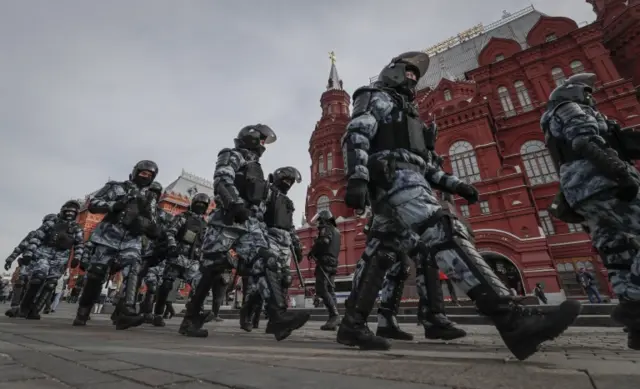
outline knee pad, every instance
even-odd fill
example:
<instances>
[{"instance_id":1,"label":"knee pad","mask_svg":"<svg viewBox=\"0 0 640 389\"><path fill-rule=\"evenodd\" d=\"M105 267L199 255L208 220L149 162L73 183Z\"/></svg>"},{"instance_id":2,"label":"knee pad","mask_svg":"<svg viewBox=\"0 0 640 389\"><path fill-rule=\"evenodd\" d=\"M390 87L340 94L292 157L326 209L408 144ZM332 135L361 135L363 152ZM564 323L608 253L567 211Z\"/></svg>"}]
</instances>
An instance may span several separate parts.
<instances>
[{"instance_id":1,"label":"knee pad","mask_svg":"<svg viewBox=\"0 0 640 389\"><path fill-rule=\"evenodd\" d=\"M281 268L280 262L273 252L265 248L261 248L258 252L258 260L262 260L264 268L275 272L280 270Z\"/></svg>"}]
</instances>

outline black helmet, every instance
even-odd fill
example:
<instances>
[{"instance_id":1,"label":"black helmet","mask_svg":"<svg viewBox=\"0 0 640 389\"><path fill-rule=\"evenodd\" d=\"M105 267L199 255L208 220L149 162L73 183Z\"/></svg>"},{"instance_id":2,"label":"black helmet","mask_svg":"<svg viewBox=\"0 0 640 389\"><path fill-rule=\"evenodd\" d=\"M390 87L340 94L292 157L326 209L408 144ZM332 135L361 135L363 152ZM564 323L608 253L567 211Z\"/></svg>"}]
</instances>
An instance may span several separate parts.
<instances>
[{"instance_id":1,"label":"black helmet","mask_svg":"<svg viewBox=\"0 0 640 389\"><path fill-rule=\"evenodd\" d=\"M48 221L53 220L57 218L57 214L48 214L43 218L42 222L43 224Z\"/></svg>"},{"instance_id":2,"label":"black helmet","mask_svg":"<svg viewBox=\"0 0 640 389\"><path fill-rule=\"evenodd\" d=\"M301 174L295 167L287 166L289 167L282 167L277 169L271 174L269 178L272 183L281 191L286 194L291 187L295 183L300 183L302 179Z\"/></svg>"},{"instance_id":3,"label":"black helmet","mask_svg":"<svg viewBox=\"0 0 640 389\"><path fill-rule=\"evenodd\" d=\"M162 185L159 183L155 181L149 185L149 191L157 195L158 198L162 195L163 189Z\"/></svg>"},{"instance_id":4,"label":"black helmet","mask_svg":"<svg viewBox=\"0 0 640 389\"><path fill-rule=\"evenodd\" d=\"M190 210L195 213L200 215L204 215L208 209L211 202L209 195L202 193L198 193L193 197L191 201Z\"/></svg>"},{"instance_id":5,"label":"black helmet","mask_svg":"<svg viewBox=\"0 0 640 389\"><path fill-rule=\"evenodd\" d=\"M246 149L254 152L261 156L265 150L264 144L270 144L276 141L277 137L273 130L269 126L261 124L257 124L244 127L239 132L237 136L234 140L235 148Z\"/></svg>"},{"instance_id":6,"label":"black helmet","mask_svg":"<svg viewBox=\"0 0 640 389\"><path fill-rule=\"evenodd\" d=\"M154 180L157 175L159 170L157 165L155 162L148 160L142 160L135 165L132 172L129 177L130 180L140 187L148 187ZM140 172L147 171L151 173L151 177L140 176Z\"/></svg>"},{"instance_id":7,"label":"black helmet","mask_svg":"<svg viewBox=\"0 0 640 389\"><path fill-rule=\"evenodd\" d=\"M334 225L335 226L337 226L336 220L330 211L326 209L324 209L320 211L312 218L311 223L316 223L323 224L330 223Z\"/></svg>"},{"instance_id":8,"label":"black helmet","mask_svg":"<svg viewBox=\"0 0 640 389\"><path fill-rule=\"evenodd\" d=\"M596 103L592 95L595 89L596 75L592 73L580 73L572 76L567 79L564 84L555 88L550 95L549 100L550 107L554 107L559 103L568 101L590 106L594 107Z\"/></svg>"},{"instance_id":9,"label":"black helmet","mask_svg":"<svg viewBox=\"0 0 640 389\"><path fill-rule=\"evenodd\" d=\"M420 78L425 75L429 67L430 59L428 55L423 52L407 52L397 56L380 72L377 83L385 87L393 89L402 94L407 96L411 101L415 96L415 89ZM408 71L415 73L416 79L414 80L405 76Z\"/></svg>"},{"instance_id":10,"label":"black helmet","mask_svg":"<svg viewBox=\"0 0 640 389\"><path fill-rule=\"evenodd\" d=\"M60 213L61 217L66 220L75 220L77 216L81 206L79 202L75 200L70 200L66 202L61 208Z\"/></svg>"}]
</instances>

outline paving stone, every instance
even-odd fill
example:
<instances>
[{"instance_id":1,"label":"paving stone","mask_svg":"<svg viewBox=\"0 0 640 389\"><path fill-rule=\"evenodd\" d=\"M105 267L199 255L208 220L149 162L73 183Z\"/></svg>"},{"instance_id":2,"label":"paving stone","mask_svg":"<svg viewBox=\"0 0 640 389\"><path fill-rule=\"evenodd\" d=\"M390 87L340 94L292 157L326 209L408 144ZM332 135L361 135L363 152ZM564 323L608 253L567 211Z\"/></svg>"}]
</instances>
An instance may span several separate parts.
<instances>
[{"instance_id":1,"label":"paving stone","mask_svg":"<svg viewBox=\"0 0 640 389\"><path fill-rule=\"evenodd\" d=\"M79 364L86 366L91 369L100 371L105 372L114 371L129 370L138 369L142 366L129 363L111 359L103 359L101 360L78 361Z\"/></svg>"},{"instance_id":2,"label":"paving stone","mask_svg":"<svg viewBox=\"0 0 640 389\"><path fill-rule=\"evenodd\" d=\"M149 386L136 383L136 382L125 380L119 380L114 382L94 384L80 385L77 386L78 389L149 389Z\"/></svg>"},{"instance_id":3,"label":"paving stone","mask_svg":"<svg viewBox=\"0 0 640 389\"><path fill-rule=\"evenodd\" d=\"M590 374L596 389L627 389L636 388L640 387L640 376L636 375L622 375L602 374Z\"/></svg>"},{"instance_id":4,"label":"paving stone","mask_svg":"<svg viewBox=\"0 0 640 389\"><path fill-rule=\"evenodd\" d=\"M88 384L110 382L118 381L116 377L92 370L81 366L73 362L68 361L45 354L32 351L27 355L22 354L15 358L21 363L27 366L42 372L63 382L72 386L79 384Z\"/></svg>"},{"instance_id":5,"label":"paving stone","mask_svg":"<svg viewBox=\"0 0 640 389\"><path fill-rule=\"evenodd\" d=\"M53 380L44 379L40 380L31 380L19 382L0 382L0 389L70 389L67 385Z\"/></svg>"},{"instance_id":6,"label":"paving stone","mask_svg":"<svg viewBox=\"0 0 640 389\"><path fill-rule=\"evenodd\" d=\"M186 383L180 383L164 387L164 388L169 389L230 389L226 386L223 386L215 384L208 383L200 381L193 381Z\"/></svg>"},{"instance_id":7,"label":"paving stone","mask_svg":"<svg viewBox=\"0 0 640 389\"><path fill-rule=\"evenodd\" d=\"M141 368L143 369L131 370L126 370L115 372L113 373L116 375L149 385L154 386L163 386L175 383L192 381L194 379L183 375L179 375L171 372L167 372L149 368Z\"/></svg>"},{"instance_id":8,"label":"paving stone","mask_svg":"<svg viewBox=\"0 0 640 389\"><path fill-rule=\"evenodd\" d=\"M32 379L39 378L46 378L46 376L39 372L20 365L15 364L13 365L4 365L0 366L0 381L12 381Z\"/></svg>"}]
</instances>

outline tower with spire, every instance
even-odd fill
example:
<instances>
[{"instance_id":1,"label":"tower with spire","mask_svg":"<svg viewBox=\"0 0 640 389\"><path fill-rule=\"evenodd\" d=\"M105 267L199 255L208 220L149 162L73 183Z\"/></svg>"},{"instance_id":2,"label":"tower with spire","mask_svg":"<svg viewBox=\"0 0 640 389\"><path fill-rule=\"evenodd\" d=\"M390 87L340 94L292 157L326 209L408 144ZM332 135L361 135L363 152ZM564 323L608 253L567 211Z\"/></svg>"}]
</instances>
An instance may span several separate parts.
<instances>
[{"instance_id":1,"label":"tower with spire","mask_svg":"<svg viewBox=\"0 0 640 389\"><path fill-rule=\"evenodd\" d=\"M344 173L344 165L340 142L350 118L350 97L343 87L343 83L338 74L335 53L330 52L329 57L331 65L328 80L325 91L321 94L320 103L322 112L309 141L309 151L311 159L311 180L307 190L305 213L309 221L319 210L329 209L336 218L344 218L354 215L343 203L343 194L345 186Z\"/></svg>"}]
</instances>

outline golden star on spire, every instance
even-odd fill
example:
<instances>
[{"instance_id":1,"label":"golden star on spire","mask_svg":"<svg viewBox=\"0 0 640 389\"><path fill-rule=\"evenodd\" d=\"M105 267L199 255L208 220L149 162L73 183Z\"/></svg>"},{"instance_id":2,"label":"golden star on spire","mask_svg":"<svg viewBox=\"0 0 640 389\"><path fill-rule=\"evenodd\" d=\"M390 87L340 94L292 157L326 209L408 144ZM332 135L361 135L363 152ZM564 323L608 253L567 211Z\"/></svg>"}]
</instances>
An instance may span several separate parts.
<instances>
[{"instance_id":1,"label":"golden star on spire","mask_svg":"<svg viewBox=\"0 0 640 389\"><path fill-rule=\"evenodd\" d=\"M336 52L333 51L329 52L329 58L331 61L331 62L333 66L336 62L336 58L335 53Z\"/></svg>"}]
</instances>

